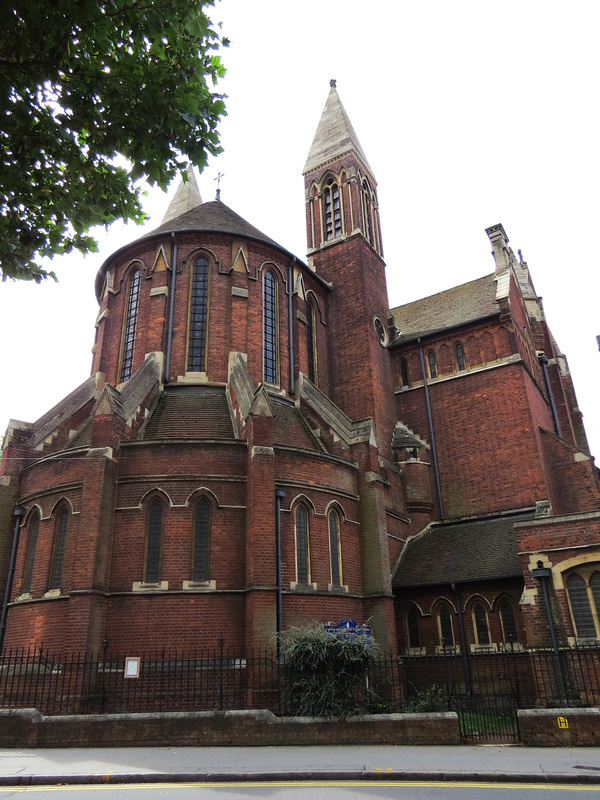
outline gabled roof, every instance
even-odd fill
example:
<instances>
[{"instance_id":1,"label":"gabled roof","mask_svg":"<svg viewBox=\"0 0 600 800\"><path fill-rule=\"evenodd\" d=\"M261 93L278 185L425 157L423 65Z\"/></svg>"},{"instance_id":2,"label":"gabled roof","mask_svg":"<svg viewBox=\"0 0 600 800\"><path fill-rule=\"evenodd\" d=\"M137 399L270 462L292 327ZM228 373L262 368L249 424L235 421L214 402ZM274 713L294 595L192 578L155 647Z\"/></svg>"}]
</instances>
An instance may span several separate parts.
<instances>
[{"instance_id":1,"label":"gabled roof","mask_svg":"<svg viewBox=\"0 0 600 800\"><path fill-rule=\"evenodd\" d=\"M373 174L360 143L336 90L336 83L333 79L330 83L330 91L303 170L304 174L346 154L353 151L358 157L374 180Z\"/></svg>"},{"instance_id":2,"label":"gabled roof","mask_svg":"<svg viewBox=\"0 0 600 800\"><path fill-rule=\"evenodd\" d=\"M457 522L434 524L423 532L408 541L396 568L392 582L394 589L508 577L522 575L514 524L532 519L534 515L532 511L513 515Z\"/></svg>"},{"instance_id":3,"label":"gabled roof","mask_svg":"<svg viewBox=\"0 0 600 800\"><path fill-rule=\"evenodd\" d=\"M495 274L493 273L469 282L401 306L391 309L398 334L393 342L401 342L460 325L498 313L499 308L496 302L496 291Z\"/></svg>"}]
</instances>

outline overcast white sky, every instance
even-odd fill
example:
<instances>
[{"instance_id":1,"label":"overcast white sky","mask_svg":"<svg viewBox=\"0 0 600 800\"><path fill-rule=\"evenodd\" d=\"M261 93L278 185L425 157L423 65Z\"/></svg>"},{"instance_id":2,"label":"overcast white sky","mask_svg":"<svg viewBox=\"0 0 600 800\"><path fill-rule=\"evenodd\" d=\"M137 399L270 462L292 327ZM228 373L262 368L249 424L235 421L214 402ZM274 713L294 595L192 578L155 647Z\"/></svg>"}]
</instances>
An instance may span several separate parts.
<instances>
[{"instance_id":1,"label":"overcast white sky","mask_svg":"<svg viewBox=\"0 0 600 800\"><path fill-rule=\"evenodd\" d=\"M303 0L302 4L272 0L224 0L212 11L233 43L223 55L229 73L219 88L228 95L228 116L220 128L225 152L211 163L199 181L204 200L214 199L216 172L223 172L222 200L247 220L302 258L306 249L302 168L329 90L329 78L337 78L338 91L377 178L390 303L393 307L494 271L485 227L502 222L515 251L522 249L558 344L568 357L593 452L600 453L599 375L600 357L594 337L600 333L597 233L600 195L599 49L600 5L596 0L505 0L501 3L488 0L371 0ZM141 235L141 228L113 226L102 238L100 255L84 259L76 255L53 261L59 284L0 284L0 334L3 374L0 396L0 428L3 432L10 417L32 422L89 376L96 311L93 279L102 261L118 246ZM148 196L149 230L159 225L169 198L156 190Z\"/></svg>"}]
</instances>

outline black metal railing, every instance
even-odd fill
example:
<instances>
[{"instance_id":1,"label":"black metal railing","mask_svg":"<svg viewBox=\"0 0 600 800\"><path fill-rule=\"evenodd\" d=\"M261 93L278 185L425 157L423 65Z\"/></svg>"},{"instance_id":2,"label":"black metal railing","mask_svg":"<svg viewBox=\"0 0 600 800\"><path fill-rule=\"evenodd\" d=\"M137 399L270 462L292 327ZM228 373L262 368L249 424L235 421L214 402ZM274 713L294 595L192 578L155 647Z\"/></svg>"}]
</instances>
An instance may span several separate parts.
<instances>
[{"instance_id":1,"label":"black metal railing","mask_svg":"<svg viewBox=\"0 0 600 800\"><path fill-rule=\"evenodd\" d=\"M53 653L41 648L7 650L0 658L0 708L36 708L45 714L105 713L246 709L268 709L279 715L291 714L295 705L286 684L285 663L278 664L276 653L267 651L241 652L225 648L221 639L216 648L189 653L165 650L142 653L128 671L125 655L110 653L107 648L97 654ZM487 711L501 719L516 708L593 706L600 704L600 647L562 649L559 654L563 683L558 678L556 653L546 650L469 653L467 672L462 654L451 652L429 655L378 656L369 668L361 692L361 702L370 713L448 709L469 712L468 721Z\"/></svg>"}]
</instances>

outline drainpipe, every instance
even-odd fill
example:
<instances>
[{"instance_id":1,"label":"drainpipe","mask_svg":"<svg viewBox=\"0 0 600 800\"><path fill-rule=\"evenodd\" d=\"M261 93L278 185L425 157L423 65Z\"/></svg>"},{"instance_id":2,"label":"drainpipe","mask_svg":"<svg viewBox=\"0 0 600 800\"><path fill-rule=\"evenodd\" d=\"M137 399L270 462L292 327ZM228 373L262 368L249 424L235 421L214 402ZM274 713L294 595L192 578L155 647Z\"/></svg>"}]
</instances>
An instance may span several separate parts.
<instances>
[{"instance_id":1,"label":"drainpipe","mask_svg":"<svg viewBox=\"0 0 600 800\"><path fill-rule=\"evenodd\" d=\"M288 325L289 347L290 384L290 395L295 393L294 373L293 333L292 306L292 293L293 267L296 261L296 257L294 255L292 262L288 267Z\"/></svg>"},{"instance_id":2,"label":"drainpipe","mask_svg":"<svg viewBox=\"0 0 600 800\"><path fill-rule=\"evenodd\" d=\"M547 366L549 361L548 357L543 353L538 356L538 360L542 367L544 380L550 403L555 430L556 435L562 438L557 412L551 387L547 370Z\"/></svg>"},{"instance_id":3,"label":"drainpipe","mask_svg":"<svg viewBox=\"0 0 600 800\"><path fill-rule=\"evenodd\" d=\"M167 341L167 349L165 363L165 382L170 381L170 369L171 351L173 328L174 307L176 275L177 249L177 245L174 230L171 233L171 253L172 273L170 295L169 319Z\"/></svg>"},{"instance_id":4,"label":"drainpipe","mask_svg":"<svg viewBox=\"0 0 600 800\"><path fill-rule=\"evenodd\" d=\"M561 661L554 622L552 615L547 582L551 577L552 572L550 568L544 568L541 560L537 562L537 569L533 569L531 573L534 578L539 580L541 584L554 654L555 658L558 679L563 702L566 708L569 704Z\"/></svg>"},{"instance_id":5,"label":"drainpipe","mask_svg":"<svg viewBox=\"0 0 600 800\"><path fill-rule=\"evenodd\" d=\"M15 523L12 548L6 586L0 622L0 654L2 653L4 637L6 628L6 622L8 606L12 589L20 532L20 527L22 520L26 513L26 508L22 506L16 506L12 515L15 517Z\"/></svg>"},{"instance_id":6,"label":"drainpipe","mask_svg":"<svg viewBox=\"0 0 600 800\"><path fill-rule=\"evenodd\" d=\"M442 497L441 487L434 430L429 392L422 344L420 337L416 339L420 350L420 357L424 384L426 403L431 439L432 451L438 499L440 511L440 517L442 521L445 519Z\"/></svg>"},{"instance_id":7,"label":"drainpipe","mask_svg":"<svg viewBox=\"0 0 600 800\"><path fill-rule=\"evenodd\" d=\"M277 618L276 623L277 647L277 661L279 666L282 662L282 584L281 561L281 530L280 523L281 501L285 496L285 491L280 488L276 488L275 492L276 506L276 560L277 582L276 611Z\"/></svg>"},{"instance_id":8,"label":"drainpipe","mask_svg":"<svg viewBox=\"0 0 600 800\"><path fill-rule=\"evenodd\" d=\"M455 583L451 583L451 589L455 595L456 601L459 625L459 629L461 644L461 649L467 696L468 701L472 699L472 689L469 664L467 647L461 603L459 591Z\"/></svg>"}]
</instances>

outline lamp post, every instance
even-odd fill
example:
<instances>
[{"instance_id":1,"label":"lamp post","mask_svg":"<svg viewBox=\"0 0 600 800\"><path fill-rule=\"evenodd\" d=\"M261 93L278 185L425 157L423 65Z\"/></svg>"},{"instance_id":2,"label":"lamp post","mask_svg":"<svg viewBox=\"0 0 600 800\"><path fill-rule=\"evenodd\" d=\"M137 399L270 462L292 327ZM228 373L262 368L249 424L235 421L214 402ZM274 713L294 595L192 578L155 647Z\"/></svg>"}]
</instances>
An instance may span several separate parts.
<instances>
[{"instance_id":1,"label":"lamp post","mask_svg":"<svg viewBox=\"0 0 600 800\"><path fill-rule=\"evenodd\" d=\"M7 611L11 593L16 561L16 557L18 548L21 522L26 513L27 509L23 506L16 506L13 512L15 523L11 556L9 567L0 623L0 654L2 653L6 624Z\"/></svg>"},{"instance_id":2,"label":"lamp post","mask_svg":"<svg viewBox=\"0 0 600 800\"><path fill-rule=\"evenodd\" d=\"M559 651L554 622L552 615L547 582L551 577L552 572L550 568L544 567L541 560L537 562L537 568L531 571L533 577L541 582L542 590L551 638L557 670L557 675L563 702L567 707L569 705Z\"/></svg>"}]
</instances>

